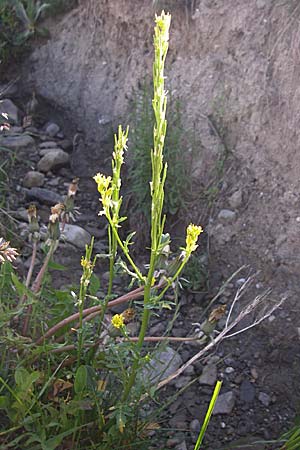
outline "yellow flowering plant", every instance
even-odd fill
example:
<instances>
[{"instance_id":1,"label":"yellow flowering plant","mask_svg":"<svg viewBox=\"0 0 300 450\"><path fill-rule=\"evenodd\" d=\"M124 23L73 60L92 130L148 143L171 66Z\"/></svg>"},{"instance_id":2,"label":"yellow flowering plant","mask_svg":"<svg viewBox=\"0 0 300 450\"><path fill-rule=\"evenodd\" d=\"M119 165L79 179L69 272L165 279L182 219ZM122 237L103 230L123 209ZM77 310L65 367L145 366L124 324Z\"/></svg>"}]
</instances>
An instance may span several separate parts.
<instances>
[{"instance_id":1,"label":"yellow flowering plant","mask_svg":"<svg viewBox=\"0 0 300 450\"><path fill-rule=\"evenodd\" d=\"M179 260L170 276L165 278L163 285L163 289L159 294L155 286L155 272L160 258L166 247L170 245L170 238L165 242L164 228L166 218L163 214L164 194L164 189L167 173L167 165L164 161L163 152L167 126L166 116L167 100L167 93L165 89L164 67L169 44L169 31L171 20L171 15L162 11L161 15L155 17L153 78L154 94L152 103L154 112L155 122L153 133L153 140L154 146L151 152L152 178L150 182L151 204L151 246L149 266L148 272L144 275L130 255L128 242L132 236L123 242L120 236L120 223L126 219L119 216L122 200L120 196L121 180L121 167L124 161L124 151L127 150L128 126L125 132L119 125L118 133L115 137L115 145L112 157L112 176L108 176L98 173L94 178L100 194L100 199L103 208L100 213L106 217L109 225L108 232L110 263L110 271L109 286L105 304L101 316L101 320L103 319L107 302L111 295L115 260L117 253L117 248L120 247L140 284L144 287L143 311L140 331L136 347L135 357L122 400L126 401L135 382L145 336L151 314L151 306L159 304L168 289L179 276L191 253L196 250L198 237L202 231L202 227L191 224L187 227L186 246L181 253ZM121 328L121 320L119 315L115 315L112 320L112 324L117 328Z\"/></svg>"}]
</instances>

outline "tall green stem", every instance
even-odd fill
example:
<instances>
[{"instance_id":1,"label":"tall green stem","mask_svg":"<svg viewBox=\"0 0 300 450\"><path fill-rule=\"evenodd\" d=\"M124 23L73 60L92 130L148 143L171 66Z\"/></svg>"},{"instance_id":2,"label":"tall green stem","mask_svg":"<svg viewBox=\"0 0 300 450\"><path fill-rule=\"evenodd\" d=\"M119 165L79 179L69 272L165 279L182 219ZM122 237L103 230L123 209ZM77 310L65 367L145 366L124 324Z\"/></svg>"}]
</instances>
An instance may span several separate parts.
<instances>
[{"instance_id":1,"label":"tall green stem","mask_svg":"<svg viewBox=\"0 0 300 450\"><path fill-rule=\"evenodd\" d=\"M151 152L152 170L152 180L150 184L151 195L152 199L151 204L151 250L150 263L144 291L144 307L141 327L137 344L138 356L135 358L125 391L124 390L123 401L126 400L135 381L139 363L139 358L148 326L150 315L149 303L151 298L151 288L156 265L159 254L159 247L162 237L165 219L162 214L164 199L164 184L166 179L167 165L163 163L163 149L167 126L166 117L166 106L167 102L166 93L164 87L164 68L165 60L168 48L169 35L169 31L171 16L163 11L160 17L156 17L156 25L154 31L154 43L155 57L153 67L153 79L154 91L153 106L155 118L155 124L153 132L154 138L154 148Z\"/></svg>"},{"instance_id":2,"label":"tall green stem","mask_svg":"<svg viewBox=\"0 0 300 450\"><path fill-rule=\"evenodd\" d=\"M95 260L91 262L92 251L93 251L94 238L91 239L91 244L86 246L86 250L85 257L81 259L81 264L83 269L83 273L80 282L80 289L78 301L79 307L79 320L78 337L77 360L77 370L81 364L84 335L83 337L83 315L84 305L88 287L93 271Z\"/></svg>"}]
</instances>

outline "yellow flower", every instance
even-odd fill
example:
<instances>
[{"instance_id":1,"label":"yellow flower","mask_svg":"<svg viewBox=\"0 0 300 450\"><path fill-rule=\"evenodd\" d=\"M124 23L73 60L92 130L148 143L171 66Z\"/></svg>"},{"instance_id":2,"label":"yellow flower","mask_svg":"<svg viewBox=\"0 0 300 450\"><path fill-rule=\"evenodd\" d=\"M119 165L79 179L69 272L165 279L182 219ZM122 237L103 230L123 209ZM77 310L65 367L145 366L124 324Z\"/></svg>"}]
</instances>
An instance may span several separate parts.
<instances>
[{"instance_id":1,"label":"yellow flower","mask_svg":"<svg viewBox=\"0 0 300 450\"><path fill-rule=\"evenodd\" d=\"M171 19L171 15L169 13L165 14L165 13L163 10L160 16L157 16L156 14L155 21L157 26L159 31L160 31L161 37L164 42L167 42L169 39L169 31Z\"/></svg>"},{"instance_id":2,"label":"yellow flower","mask_svg":"<svg viewBox=\"0 0 300 450\"><path fill-rule=\"evenodd\" d=\"M111 205L112 190L112 179L110 176L106 176L102 174L98 173L98 174L93 177L93 178L97 184L98 188L98 192L99 192L101 196L101 200L103 207L103 211L100 212L99 215L105 214L107 217L109 213L109 209Z\"/></svg>"},{"instance_id":3,"label":"yellow flower","mask_svg":"<svg viewBox=\"0 0 300 450\"><path fill-rule=\"evenodd\" d=\"M112 325L116 328L119 329L123 327L124 325L124 320L122 315L120 314L116 314L112 317L111 321Z\"/></svg>"},{"instance_id":4,"label":"yellow flower","mask_svg":"<svg viewBox=\"0 0 300 450\"><path fill-rule=\"evenodd\" d=\"M186 250L187 254L190 254L197 249L198 245L197 246L198 237L203 231L202 227L200 226L195 225L191 223L187 228L186 243Z\"/></svg>"},{"instance_id":5,"label":"yellow flower","mask_svg":"<svg viewBox=\"0 0 300 450\"><path fill-rule=\"evenodd\" d=\"M85 269L93 269L93 265L90 261L83 257L81 259L81 266Z\"/></svg>"},{"instance_id":6,"label":"yellow flower","mask_svg":"<svg viewBox=\"0 0 300 450\"><path fill-rule=\"evenodd\" d=\"M106 176L102 174L98 173L93 178L97 184L99 193L100 193L102 197L104 193L105 194L110 186L111 182L111 178L110 176Z\"/></svg>"}]
</instances>

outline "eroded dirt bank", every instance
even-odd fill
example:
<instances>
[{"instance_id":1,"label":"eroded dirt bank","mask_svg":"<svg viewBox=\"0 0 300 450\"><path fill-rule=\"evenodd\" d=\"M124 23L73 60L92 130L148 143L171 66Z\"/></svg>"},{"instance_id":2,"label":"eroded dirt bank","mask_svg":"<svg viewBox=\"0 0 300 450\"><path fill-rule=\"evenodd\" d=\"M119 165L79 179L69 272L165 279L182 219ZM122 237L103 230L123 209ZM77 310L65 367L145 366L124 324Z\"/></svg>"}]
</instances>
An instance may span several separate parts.
<instances>
[{"instance_id":1,"label":"eroded dirt bank","mask_svg":"<svg viewBox=\"0 0 300 450\"><path fill-rule=\"evenodd\" d=\"M200 143L197 165L197 177L206 177L208 167L214 166L218 145L206 117L217 118L222 125L227 145L238 162L230 172L224 189L227 198L237 190L242 189L242 200L235 222L221 225L215 222L211 225L212 243L216 241L218 251L227 255L233 246L239 247L243 262L262 260L262 265L296 274L299 269L299 210L298 206L300 157L299 150L299 88L298 84L299 58L298 46L300 37L299 24L300 9L296 2L278 2L270 0L203 0L191 2L159 2L173 13L171 40L167 68L169 89L181 97L186 110L185 121L187 126L194 125ZM101 160L101 153L111 129L120 120L126 123L126 113L131 90L146 73L151 74L152 52L152 21L154 10L149 0L121 0L111 1L82 0L78 7L56 24L49 25L52 39L38 46L23 69L26 90L36 89L37 93L62 109L85 133L86 145L78 156L80 169L87 175ZM230 207L229 203L223 200L223 207Z\"/></svg>"}]
</instances>

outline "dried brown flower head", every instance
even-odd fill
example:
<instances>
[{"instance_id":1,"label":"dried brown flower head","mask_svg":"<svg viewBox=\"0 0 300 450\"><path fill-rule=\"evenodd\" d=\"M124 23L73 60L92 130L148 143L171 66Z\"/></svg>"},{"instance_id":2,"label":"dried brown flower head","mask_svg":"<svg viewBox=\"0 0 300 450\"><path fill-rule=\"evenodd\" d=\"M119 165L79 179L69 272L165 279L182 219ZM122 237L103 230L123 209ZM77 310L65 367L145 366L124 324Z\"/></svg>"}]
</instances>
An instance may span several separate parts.
<instances>
[{"instance_id":1,"label":"dried brown flower head","mask_svg":"<svg viewBox=\"0 0 300 450\"><path fill-rule=\"evenodd\" d=\"M51 214L49 217L49 221L53 223L58 222L59 219L61 214L64 210L64 208L65 208L63 203L59 203L52 207L51 208Z\"/></svg>"},{"instance_id":2,"label":"dried brown flower head","mask_svg":"<svg viewBox=\"0 0 300 450\"><path fill-rule=\"evenodd\" d=\"M5 241L1 236L0 241L0 262L1 264L5 262L5 261L12 262L15 260L19 253L18 252L15 248L10 247L10 243L9 241Z\"/></svg>"},{"instance_id":3,"label":"dried brown flower head","mask_svg":"<svg viewBox=\"0 0 300 450\"><path fill-rule=\"evenodd\" d=\"M79 177L78 179L77 177L73 179L69 186L68 191L68 197L74 197L76 195L78 188Z\"/></svg>"}]
</instances>

